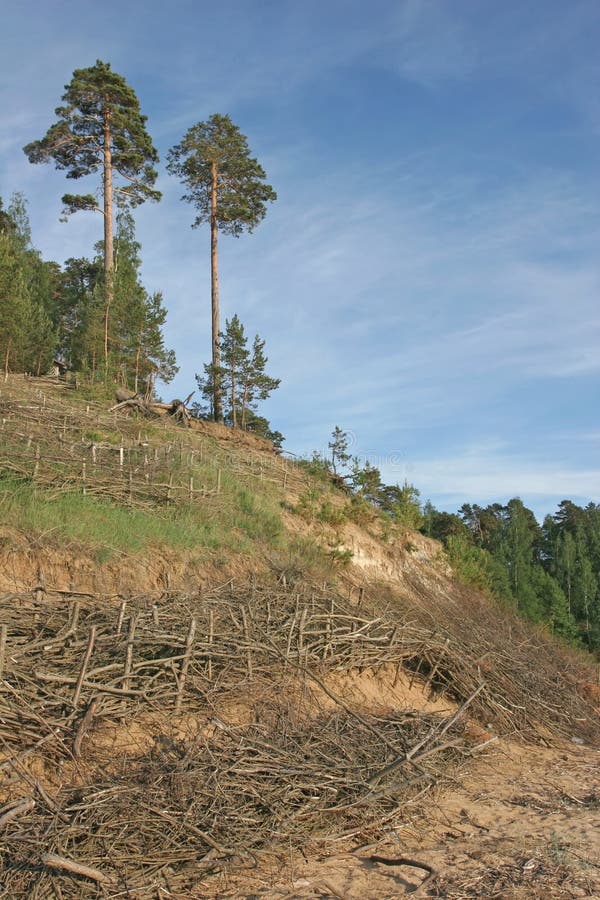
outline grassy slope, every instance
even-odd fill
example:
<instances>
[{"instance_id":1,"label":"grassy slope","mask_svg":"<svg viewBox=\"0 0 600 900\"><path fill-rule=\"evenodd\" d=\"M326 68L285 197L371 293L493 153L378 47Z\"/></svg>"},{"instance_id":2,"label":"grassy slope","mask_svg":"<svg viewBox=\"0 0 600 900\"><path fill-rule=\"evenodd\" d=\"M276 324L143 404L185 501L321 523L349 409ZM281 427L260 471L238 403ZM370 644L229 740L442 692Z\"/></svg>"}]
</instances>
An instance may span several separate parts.
<instances>
[{"instance_id":1,"label":"grassy slope","mask_svg":"<svg viewBox=\"0 0 600 900\"><path fill-rule=\"evenodd\" d=\"M72 543L101 562L124 553L148 556L162 549L194 551L200 560L237 555L260 559L268 549L284 555L295 550L297 539L287 534L282 524L282 510L285 505L284 483L304 477L276 457L267 443L251 436L234 434L217 426L199 425L197 430L185 430L162 420L153 422L122 416L118 420L106 414L106 404L91 404L86 399L51 386L45 388L42 407L38 391L20 380L9 384L0 392L0 406L5 419L0 447L0 523L48 546L59 547ZM133 469L133 478L140 481L141 453L151 468L151 481L159 485L156 496L127 498L127 468ZM94 443L102 471L96 479L90 463L90 447ZM80 475L81 459L87 460L87 490L84 496ZM124 474L120 471L117 449L122 444L125 448ZM42 461L37 477L33 478L36 451ZM27 407L35 403L39 407L35 417ZM189 501L188 486L194 484L193 500Z\"/></svg>"}]
</instances>

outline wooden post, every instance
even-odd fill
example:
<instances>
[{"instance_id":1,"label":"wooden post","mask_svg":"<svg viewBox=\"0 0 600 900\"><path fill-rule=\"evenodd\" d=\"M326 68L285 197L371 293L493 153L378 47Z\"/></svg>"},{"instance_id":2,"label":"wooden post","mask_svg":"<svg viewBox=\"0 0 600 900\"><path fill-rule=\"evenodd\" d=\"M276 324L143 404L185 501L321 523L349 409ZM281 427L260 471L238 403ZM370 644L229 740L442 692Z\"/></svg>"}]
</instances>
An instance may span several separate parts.
<instances>
[{"instance_id":1,"label":"wooden post","mask_svg":"<svg viewBox=\"0 0 600 900\"><path fill-rule=\"evenodd\" d=\"M45 593L45 578L43 570L39 566L37 574L38 583L35 592L35 600L37 603L41 602Z\"/></svg>"},{"instance_id":2,"label":"wooden post","mask_svg":"<svg viewBox=\"0 0 600 900\"><path fill-rule=\"evenodd\" d=\"M97 458L96 451L96 445L92 443L91 451L92 459L92 464L94 468L96 465Z\"/></svg>"},{"instance_id":3,"label":"wooden post","mask_svg":"<svg viewBox=\"0 0 600 900\"><path fill-rule=\"evenodd\" d=\"M154 626L155 625L158 629L159 625L159 611L158 604L154 603L152 607L152 614Z\"/></svg>"},{"instance_id":4,"label":"wooden post","mask_svg":"<svg viewBox=\"0 0 600 900\"><path fill-rule=\"evenodd\" d=\"M68 627L68 635L73 633L77 630L80 608L80 604L79 600L75 600L72 605L70 609Z\"/></svg>"},{"instance_id":5,"label":"wooden post","mask_svg":"<svg viewBox=\"0 0 600 900\"><path fill-rule=\"evenodd\" d=\"M0 680L2 680L4 676L5 659L6 655L7 633L7 625L3 623L0 627Z\"/></svg>"},{"instance_id":6,"label":"wooden post","mask_svg":"<svg viewBox=\"0 0 600 900\"><path fill-rule=\"evenodd\" d=\"M325 636L325 643L323 649L323 660L325 660L327 655L328 650L331 646L332 632L332 618L331 613L327 619L326 623Z\"/></svg>"},{"instance_id":7,"label":"wooden post","mask_svg":"<svg viewBox=\"0 0 600 900\"><path fill-rule=\"evenodd\" d=\"M167 501L170 502L172 498L172 494L173 476L172 471L169 476L169 480L167 492Z\"/></svg>"},{"instance_id":8,"label":"wooden post","mask_svg":"<svg viewBox=\"0 0 600 900\"><path fill-rule=\"evenodd\" d=\"M82 686L91 655L92 654L96 635L96 626L92 624L89 635L88 643L81 666L73 698L73 704L74 708L77 708L80 696Z\"/></svg>"},{"instance_id":9,"label":"wooden post","mask_svg":"<svg viewBox=\"0 0 600 900\"><path fill-rule=\"evenodd\" d=\"M245 607L242 607L241 611L243 626L244 639L247 647L246 652L247 659L248 679L252 681L253 673L252 656L250 646L250 638L248 626L247 613Z\"/></svg>"},{"instance_id":10,"label":"wooden post","mask_svg":"<svg viewBox=\"0 0 600 900\"><path fill-rule=\"evenodd\" d=\"M132 473L130 468L128 477L129 487L129 502L132 503L133 499L133 478Z\"/></svg>"},{"instance_id":11,"label":"wooden post","mask_svg":"<svg viewBox=\"0 0 600 900\"><path fill-rule=\"evenodd\" d=\"M179 714L181 707L182 699L190 661L196 627L196 619L192 618L187 636L184 657L181 664L181 668L179 678L175 708L175 714Z\"/></svg>"},{"instance_id":12,"label":"wooden post","mask_svg":"<svg viewBox=\"0 0 600 900\"><path fill-rule=\"evenodd\" d=\"M307 607L303 607L299 625L298 636L298 641L299 661L304 648L304 629L308 611Z\"/></svg>"},{"instance_id":13,"label":"wooden post","mask_svg":"<svg viewBox=\"0 0 600 900\"><path fill-rule=\"evenodd\" d=\"M119 466L122 468L124 464L124 448L122 444L119 449Z\"/></svg>"},{"instance_id":14,"label":"wooden post","mask_svg":"<svg viewBox=\"0 0 600 900\"><path fill-rule=\"evenodd\" d=\"M286 667L288 662L290 654L291 647L293 634L295 628L297 617L297 613L295 613L293 618L288 636L286 651Z\"/></svg>"},{"instance_id":15,"label":"wooden post","mask_svg":"<svg viewBox=\"0 0 600 900\"><path fill-rule=\"evenodd\" d=\"M190 476L189 481L189 499L191 503L193 499L194 489L194 481L193 476Z\"/></svg>"},{"instance_id":16,"label":"wooden post","mask_svg":"<svg viewBox=\"0 0 600 900\"><path fill-rule=\"evenodd\" d=\"M39 473L40 451L39 442L36 446L35 457L35 461L33 473L33 480L35 481L37 478Z\"/></svg>"},{"instance_id":17,"label":"wooden post","mask_svg":"<svg viewBox=\"0 0 600 900\"><path fill-rule=\"evenodd\" d=\"M135 613L130 617L127 641L123 681L123 690L129 690L133 658L133 651L134 637L137 624L137 614Z\"/></svg>"},{"instance_id":18,"label":"wooden post","mask_svg":"<svg viewBox=\"0 0 600 900\"><path fill-rule=\"evenodd\" d=\"M86 489L86 465L85 460L82 464L82 488L83 494L85 497L87 492Z\"/></svg>"},{"instance_id":19,"label":"wooden post","mask_svg":"<svg viewBox=\"0 0 600 900\"><path fill-rule=\"evenodd\" d=\"M217 472L217 494L221 494L221 469L219 468Z\"/></svg>"},{"instance_id":20,"label":"wooden post","mask_svg":"<svg viewBox=\"0 0 600 900\"><path fill-rule=\"evenodd\" d=\"M208 669L207 676L209 681L213 680L212 679L212 648L214 637L214 610L211 609L209 612L209 642Z\"/></svg>"},{"instance_id":21,"label":"wooden post","mask_svg":"<svg viewBox=\"0 0 600 900\"><path fill-rule=\"evenodd\" d=\"M117 637L121 633L127 602L126 600L123 600L120 606L119 614L117 624L116 631Z\"/></svg>"}]
</instances>

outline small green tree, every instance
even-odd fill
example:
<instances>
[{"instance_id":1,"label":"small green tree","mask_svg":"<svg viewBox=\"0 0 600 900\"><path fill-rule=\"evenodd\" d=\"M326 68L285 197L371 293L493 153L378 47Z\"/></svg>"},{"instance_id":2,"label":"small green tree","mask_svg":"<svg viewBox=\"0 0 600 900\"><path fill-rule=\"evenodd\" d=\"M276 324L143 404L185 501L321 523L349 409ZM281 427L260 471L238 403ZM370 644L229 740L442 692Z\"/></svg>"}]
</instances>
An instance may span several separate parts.
<instances>
[{"instance_id":1,"label":"small green tree","mask_svg":"<svg viewBox=\"0 0 600 900\"><path fill-rule=\"evenodd\" d=\"M233 428L238 426L239 390L244 378L244 374L248 369L250 356L247 347L247 339L245 335L244 328L236 313L231 320L226 320L225 332L221 334L220 350L222 365L222 388L229 394L229 414Z\"/></svg>"},{"instance_id":2,"label":"small green tree","mask_svg":"<svg viewBox=\"0 0 600 900\"><path fill-rule=\"evenodd\" d=\"M392 520L402 528L417 531L423 526L424 518L419 497L420 493L418 489L405 480L402 486L396 485L381 485L378 495L378 504L381 510L389 515Z\"/></svg>"},{"instance_id":3,"label":"small green tree","mask_svg":"<svg viewBox=\"0 0 600 900\"><path fill-rule=\"evenodd\" d=\"M281 434L277 432L266 433L270 430L267 420L257 415L256 410L258 403L267 399L272 391L279 386L281 380L269 376L265 370L268 359L264 352L265 341L255 335L251 354L247 347L247 339L244 327L236 313L231 320L226 320L225 331L220 333L219 350L220 366L217 374L220 382L224 404L223 409L223 421L235 427L240 427L245 430L255 430L267 436ZM214 396L215 368L212 363L204 365L204 376L196 375L196 380L207 405L210 417L214 417Z\"/></svg>"},{"instance_id":4,"label":"small green tree","mask_svg":"<svg viewBox=\"0 0 600 900\"><path fill-rule=\"evenodd\" d=\"M25 199L21 194L15 194L7 212L3 211L0 200L0 350L6 379L10 370L32 372L38 375L45 371L50 364L57 345L57 331L51 315L55 301L52 277L55 273L55 264L44 263L39 254L31 245L31 237Z\"/></svg>"},{"instance_id":5,"label":"small green tree","mask_svg":"<svg viewBox=\"0 0 600 900\"><path fill-rule=\"evenodd\" d=\"M352 455L348 452L349 446L349 439L348 435L340 426L336 425L332 433L328 446L331 452L331 466L333 471L336 475L341 473L339 471L347 468L352 459Z\"/></svg>"},{"instance_id":6,"label":"small green tree","mask_svg":"<svg viewBox=\"0 0 600 900\"><path fill-rule=\"evenodd\" d=\"M353 486L357 494L368 501L375 506L378 506L380 491L382 486L380 470L374 466L367 460L362 467L359 459L355 458L353 462L352 481Z\"/></svg>"},{"instance_id":7,"label":"small green tree","mask_svg":"<svg viewBox=\"0 0 600 900\"><path fill-rule=\"evenodd\" d=\"M266 203L276 200L276 192L265 182L266 174L256 159L250 156L247 139L233 123L228 115L213 114L207 121L197 123L188 130L182 141L169 151L167 170L181 180L187 189L182 199L194 205L197 215L191 227L197 227L206 222L210 223L211 237L212 374L213 414L216 421L223 421L223 404L221 380L219 299L217 238L219 231L237 237L245 231L251 232L266 215Z\"/></svg>"},{"instance_id":8,"label":"small green tree","mask_svg":"<svg viewBox=\"0 0 600 900\"><path fill-rule=\"evenodd\" d=\"M102 267L101 261L82 258L67 258L62 275L60 297L60 349L64 358L73 370L80 372L89 372L93 379L98 361L102 358L103 336L103 314L104 306L103 291L100 283Z\"/></svg>"},{"instance_id":9,"label":"small green tree","mask_svg":"<svg viewBox=\"0 0 600 900\"><path fill-rule=\"evenodd\" d=\"M256 408L259 402L267 400L271 393L279 387L281 381L267 374L266 369L268 358L264 353L265 341L255 334L252 349L252 353L249 357L246 365L241 374L241 400L240 404L241 426L245 430L251 427L251 420L257 421ZM280 435L279 431L274 433Z\"/></svg>"},{"instance_id":10,"label":"small green tree","mask_svg":"<svg viewBox=\"0 0 600 900\"><path fill-rule=\"evenodd\" d=\"M136 206L148 199L158 201L161 195L153 188L157 175L154 165L158 160L158 155L146 130L146 116L141 114L138 97L122 76L112 71L110 64L98 60L94 66L76 70L62 97L63 104L55 109L57 121L51 126L44 137L27 145L23 150L33 164L54 161L57 168L66 171L68 178L77 180L101 170L102 174L102 206L92 194L64 194L63 199L65 216L83 210L100 212L104 218L104 359L108 367L110 311L114 296L113 223L113 202L115 194L120 204Z\"/></svg>"}]
</instances>

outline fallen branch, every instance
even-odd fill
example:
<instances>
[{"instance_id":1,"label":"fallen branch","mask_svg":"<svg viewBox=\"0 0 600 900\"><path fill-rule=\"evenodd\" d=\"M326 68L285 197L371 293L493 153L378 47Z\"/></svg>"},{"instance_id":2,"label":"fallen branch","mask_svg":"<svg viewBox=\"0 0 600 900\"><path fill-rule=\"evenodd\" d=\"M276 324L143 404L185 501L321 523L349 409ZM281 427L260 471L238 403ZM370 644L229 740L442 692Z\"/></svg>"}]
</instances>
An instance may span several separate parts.
<instances>
[{"instance_id":1,"label":"fallen branch","mask_svg":"<svg viewBox=\"0 0 600 900\"><path fill-rule=\"evenodd\" d=\"M6 824L21 815L33 810L36 804L32 798L28 798L23 802L11 808L0 817L0 827Z\"/></svg>"},{"instance_id":2,"label":"fallen branch","mask_svg":"<svg viewBox=\"0 0 600 900\"><path fill-rule=\"evenodd\" d=\"M53 853L47 853L42 856L42 864L50 868L67 871L73 874L81 876L102 884L114 884L113 880L99 870L95 868L83 865Z\"/></svg>"},{"instance_id":3,"label":"fallen branch","mask_svg":"<svg viewBox=\"0 0 600 900\"><path fill-rule=\"evenodd\" d=\"M97 709L99 701L97 697L94 697L91 701L77 729L73 745L73 754L75 758L80 758L81 754L81 747L83 739L90 727L92 719Z\"/></svg>"}]
</instances>

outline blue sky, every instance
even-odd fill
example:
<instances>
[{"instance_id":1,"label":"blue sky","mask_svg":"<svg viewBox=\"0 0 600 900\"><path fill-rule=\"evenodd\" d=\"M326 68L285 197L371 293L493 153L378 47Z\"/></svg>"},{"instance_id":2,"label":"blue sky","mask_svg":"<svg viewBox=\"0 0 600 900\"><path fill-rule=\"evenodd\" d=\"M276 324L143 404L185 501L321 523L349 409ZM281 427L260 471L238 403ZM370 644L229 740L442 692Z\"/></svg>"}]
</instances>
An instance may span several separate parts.
<instances>
[{"instance_id":1,"label":"blue sky","mask_svg":"<svg viewBox=\"0 0 600 900\"><path fill-rule=\"evenodd\" d=\"M30 166L20 148L46 131L72 69L107 60L136 90L161 159L190 126L215 112L228 113L245 134L279 196L261 225L252 235L221 239L220 270L223 317L238 313L249 332L266 338L271 370L283 383L264 410L294 453L324 448L336 423L350 433L354 452L380 466L386 482L411 481L440 508L453 509L464 501L484 503L519 495L541 516L564 498L600 501L598 386L600 371L600 7L597 1L395 0L246 0L146 2L5 1L0 39L0 196L21 190L28 197L34 244L50 259L89 254L101 233L101 217L82 213L60 224L60 197L71 185L50 166ZM169 310L167 341L177 352L181 372L164 396L187 395L210 352L209 236L207 229L191 230L192 209L179 201L182 190L161 165L162 202L135 211L146 287L162 290Z\"/></svg>"}]
</instances>

